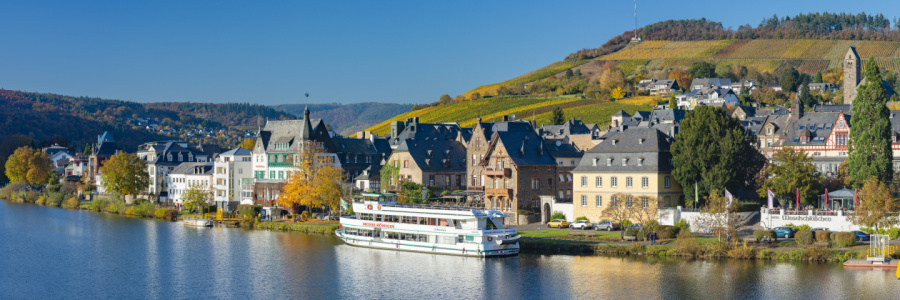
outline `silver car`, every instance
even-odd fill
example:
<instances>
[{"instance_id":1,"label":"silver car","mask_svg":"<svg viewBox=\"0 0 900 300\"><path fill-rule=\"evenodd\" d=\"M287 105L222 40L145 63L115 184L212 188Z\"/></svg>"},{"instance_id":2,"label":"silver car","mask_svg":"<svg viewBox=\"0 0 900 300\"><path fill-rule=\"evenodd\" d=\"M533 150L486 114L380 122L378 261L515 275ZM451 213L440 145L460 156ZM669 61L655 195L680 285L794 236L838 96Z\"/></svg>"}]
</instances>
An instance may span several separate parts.
<instances>
[{"instance_id":1,"label":"silver car","mask_svg":"<svg viewBox=\"0 0 900 300\"><path fill-rule=\"evenodd\" d=\"M617 227L616 225L610 221L602 221L592 227L596 230L604 230L611 231L618 228Z\"/></svg>"},{"instance_id":2,"label":"silver car","mask_svg":"<svg viewBox=\"0 0 900 300\"><path fill-rule=\"evenodd\" d=\"M593 224L586 220L579 220L572 223L568 226L572 229L583 229L581 230L591 229L593 226Z\"/></svg>"}]
</instances>

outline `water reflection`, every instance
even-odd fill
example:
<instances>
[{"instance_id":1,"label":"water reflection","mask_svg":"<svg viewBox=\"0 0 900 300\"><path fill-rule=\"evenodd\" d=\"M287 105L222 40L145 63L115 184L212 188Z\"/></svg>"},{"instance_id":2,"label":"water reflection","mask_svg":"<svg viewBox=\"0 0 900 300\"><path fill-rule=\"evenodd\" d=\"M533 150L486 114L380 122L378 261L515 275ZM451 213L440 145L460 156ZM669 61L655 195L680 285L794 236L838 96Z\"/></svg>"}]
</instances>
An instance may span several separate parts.
<instances>
[{"instance_id":1,"label":"water reflection","mask_svg":"<svg viewBox=\"0 0 900 300\"><path fill-rule=\"evenodd\" d=\"M728 299L733 298L852 298L875 299L898 298L900 287L892 272L865 270L846 270L835 264L783 263L752 261L700 261L666 258L576 256L523 254L515 257L485 259L404 252L347 246L334 237L222 228L192 228L181 224L0 202L0 299L45 298L209 298L228 299L271 298L450 298L473 299L649 299L672 298Z\"/></svg>"}]
</instances>

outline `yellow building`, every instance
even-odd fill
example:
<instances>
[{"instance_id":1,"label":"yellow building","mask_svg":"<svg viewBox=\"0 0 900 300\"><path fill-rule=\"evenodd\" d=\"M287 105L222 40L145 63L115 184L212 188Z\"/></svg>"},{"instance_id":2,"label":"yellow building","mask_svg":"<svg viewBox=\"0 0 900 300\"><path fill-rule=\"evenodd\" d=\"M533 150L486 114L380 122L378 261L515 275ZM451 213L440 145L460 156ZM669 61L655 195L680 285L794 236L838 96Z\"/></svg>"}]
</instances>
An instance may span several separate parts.
<instances>
[{"instance_id":1,"label":"yellow building","mask_svg":"<svg viewBox=\"0 0 900 300\"><path fill-rule=\"evenodd\" d=\"M610 206L623 205L627 208L638 208L655 209L659 207L672 207L677 206L682 195L682 188L671 174L673 168L669 151L672 138L653 128L633 128L610 134L604 142L585 152L583 159L573 172L575 178L574 187L573 214L575 218L584 216L593 222L609 219L603 212Z\"/></svg>"}]
</instances>

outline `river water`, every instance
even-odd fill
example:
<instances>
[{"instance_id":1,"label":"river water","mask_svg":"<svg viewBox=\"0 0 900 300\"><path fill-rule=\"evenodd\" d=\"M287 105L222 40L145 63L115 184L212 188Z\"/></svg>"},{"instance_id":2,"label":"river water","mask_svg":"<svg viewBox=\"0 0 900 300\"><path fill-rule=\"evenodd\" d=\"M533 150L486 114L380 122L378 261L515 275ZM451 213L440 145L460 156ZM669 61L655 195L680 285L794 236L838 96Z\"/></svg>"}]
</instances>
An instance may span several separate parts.
<instances>
[{"instance_id":1,"label":"river water","mask_svg":"<svg viewBox=\"0 0 900 300\"><path fill-rule=\"evenodd\" d=\"M191 228L175 222L165 222L12 203L0 201L0 299L184 299L243 299L256 298L321 299L344 298L382 299L415 298L500 299L655 299L688 298L692 299L773 298L827 299L844 298L871 299L900 299L900 283L891 271L845 270L838 264L785 263L742 261L698 261L673 259L521 254L517 257L484 259L401 252L352 247L331 236L295 234L225 228Z\"/></svg>"}]
</instances>

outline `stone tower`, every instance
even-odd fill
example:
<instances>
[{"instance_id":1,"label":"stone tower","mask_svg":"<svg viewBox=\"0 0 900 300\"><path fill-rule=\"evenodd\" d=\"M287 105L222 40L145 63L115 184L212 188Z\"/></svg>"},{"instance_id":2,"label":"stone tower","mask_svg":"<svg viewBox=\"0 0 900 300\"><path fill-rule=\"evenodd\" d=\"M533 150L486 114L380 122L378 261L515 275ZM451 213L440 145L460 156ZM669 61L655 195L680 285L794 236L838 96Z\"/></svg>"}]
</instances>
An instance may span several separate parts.
<instances>
[{"instance_id":1,"label":"stone tower","mask_svg":"<svg viewBox=\"0 0 900 300\"><path fill-rule=\"evenodd\" d=\"M843 87L842 85L844 100L844 104L851 104L851 105L857 94L857 88L861 79L861 73L860 58L856 51L855 47L851 46L844 57L843 68Z\"/></svg>"}]
</instances>

